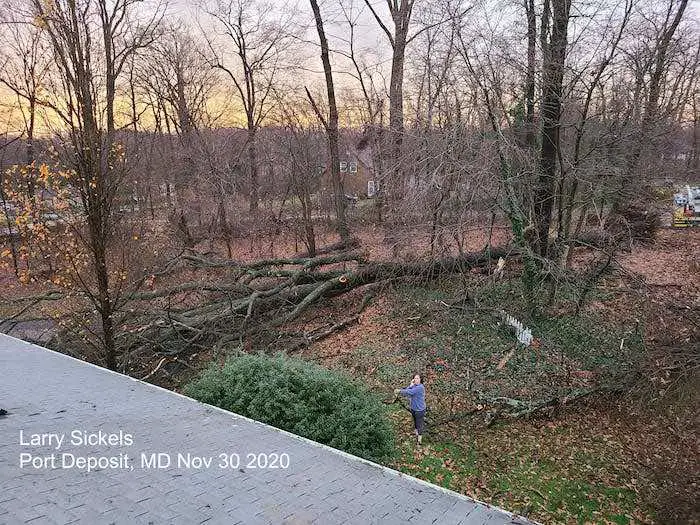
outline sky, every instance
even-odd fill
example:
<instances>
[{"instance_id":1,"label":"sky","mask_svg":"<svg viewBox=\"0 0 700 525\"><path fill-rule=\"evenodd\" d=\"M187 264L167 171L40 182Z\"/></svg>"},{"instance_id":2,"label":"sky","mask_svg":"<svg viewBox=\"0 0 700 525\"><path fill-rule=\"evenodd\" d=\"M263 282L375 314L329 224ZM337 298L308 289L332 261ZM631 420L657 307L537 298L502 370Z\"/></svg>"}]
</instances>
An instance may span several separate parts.
<instances>
[{"instance_id":1,"label":"sky","mask_svg":"<svg viewBox=\"0 0 700 525\"><path fill-rule=\"evenodd\" d=\"M287 78L294 81L295 89L303 92L303 87L307 86L314 94L321 93L324 89L323 73L317 34L313 22L313 14L308 0L291 1L275 0L264 0L261 4L268 6L267 13L295 12L294 19L297 25L294 30L298 37L294 45L294 55L292 61L296 71ZM390 60L390 48L385 36L379 30L377 25L362 0L354 0L357 6L347 10L355 16L359 9L361 13L357 21L356 38L356 50L368 53L367 60L369 64L378 65L388 76L388 67ZM168 24L182 21L191 28L192 36L204 42L202 32L212 35L216 33L209 19L198 6L201 0L167 0L167 5L163 21ZM321 0L322 13L326 17L325 28L332 47L347 50L348 29L346 25L341 23L343 16L338 0ZM7 108L15 103L15 97L8 96L8 90L0 85L0 134L6 129L8 120L14 123L8 126L17 129L21 128L21 114L15 109ZM350 63L339 55L333 54L332 59L337 90L347 89L355 82L345 72L351 69ZM135 5L142 18L146 18L150 10L157 0ZM222 86L224 94L219 95L219 99L230 99L229 86ZM383 1L377 8L381 12L385 5ZM227 126L236 121L235 117L226 122ZM12 0L0 0L0 7L5 3ZM210 4L217 1L210 0Z\"/></svg>"},{"instance_id":2,"label":"sky","mask_svg":"<svg viewBox=\"0 0 700 525\"><path fill-rule=\"evenodd\" d=\"M350 0L321 0L321 7L332 48L348 51L349 27L344 21L344 11L357 18L356 35L356 49L363 55L365 62L381 74L375 76L378 81L378 90L382 88L389 76L390 62L390 47L386 38L362 0L354 0L354 8ZM294 46L294 53L291 61L294 67L293 73L287 75L286 79L293 89L303 94L303 87L307 86L316 95L321 96L324 89L320 51L310 6L307 0L266 0L267 12L275 14L295 9L296 32L299 36ZM209 35L215 34L212 24L197 6L203 0L169 0L164 20L166 24L181 21L191 27L193 36L203 40L202 29ZM481 4L467 22L479 26L487 17L490 22L513 27L512 37L517 41L523 27L514 23L515 9L488 10L488 6L494 6L495 0L476 0ZM357 83L348 73L353 71L349 61L338 54L332 54L332 60L339 101L347 100L347 90L357 88ZM15 123L9 127L20 128L19 112L9 110L7 93L0 86L0 134L6 129L8 120ZM230 80L223 79L217 101L232 101ZM696 21L700 19L700 2L691 0L688 17ZM226 126L235 123L242 114L231 103L231 118L222 120ZM376 9L389 21L385 0L373 0ZM417 0L416 16L421 16L431 0ZM157 0L136 4L142 15L146 15L148 5L152 5ZM419 49L415 47L409 49L409 56L414 56ZM0 7L7 4L13 0L0 0ZM574 28L581 22L573 20L570 27ZM580 0L579 6L587 4Z\"/></svg>"}]
</instances>

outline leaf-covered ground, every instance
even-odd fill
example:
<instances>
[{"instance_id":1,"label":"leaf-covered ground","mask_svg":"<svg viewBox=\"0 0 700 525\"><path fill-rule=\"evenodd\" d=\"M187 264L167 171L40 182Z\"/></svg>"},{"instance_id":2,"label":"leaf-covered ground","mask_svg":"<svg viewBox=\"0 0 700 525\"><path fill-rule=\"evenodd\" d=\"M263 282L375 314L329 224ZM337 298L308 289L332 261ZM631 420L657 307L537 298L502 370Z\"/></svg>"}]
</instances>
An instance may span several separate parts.
<instances>
[{"instance_id":1,"label":"leaf-covered ground","mask_svg":"<svg viewBox=\"0 0 700 525\"><path fill-rule=\"evenodd\" d=\"M571 411L553 421L541 420L523 421L486 429L454 428L434 440L432 435L425 446L418 449L405 431L395 467L405 472L547 523L681 523L691 519L698 481L691 473L697 468L696 449L691 437L675 435L662 426L669 421L651 421L643 417L630 418L627 414L599 408ZM406 427L407 422L405 414L397 414L396 419Z\"/></svg>"}]
</instances>

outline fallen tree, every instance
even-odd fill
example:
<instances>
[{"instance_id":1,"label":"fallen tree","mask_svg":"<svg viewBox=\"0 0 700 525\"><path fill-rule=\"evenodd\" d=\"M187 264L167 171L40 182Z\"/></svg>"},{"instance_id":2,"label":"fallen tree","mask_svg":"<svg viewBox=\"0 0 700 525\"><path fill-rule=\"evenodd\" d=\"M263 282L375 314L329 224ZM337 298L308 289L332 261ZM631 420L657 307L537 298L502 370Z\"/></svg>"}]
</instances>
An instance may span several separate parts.
<instances>
[{"instance_id":1,"label":"fallen tree","mask_svg":"<svg viewBox=\"0 0 700 525\"><path fill-rule=\"evenodd\" d=\"M467 420L479 426L490 427L499 420L505 420L528 419L542 415L551 416L551 411L578 403L587 398L591 397L623 394L627 389L627 385L600 385L589 388L569 388L540 399L521 399L490 395L478 391L474 392L473 405L469 409L458 412L427 414L426 421L429 431L434 431L446 425L459 423ZM393 399L383 401L387 404L398 403L410 413L410 409L396 395Z\"/></svg>"},{"instance_id":2,"label":"fallen tree","mask_svg":"<svg viewBox=\"0 0 700 525\"><path fill-rule=\"evenodd\" d=\"M216 279L209 276L161 289L134 293L129 298L129 307L120 319L117 340L123 356L123 368L129 359L143 353L168 355L212 349L216 352L233 348L245 348L257 340L268 338L278 328L299 318L312 304L353 291L366 292L372 285L406 279L427 281L448 274L469 271L474 268L490 265L492 260L514 254L508 247L435 260L402 263L368 261L364 252L357 250L346 251L313 257L269 259L247 263L207 258L193 252L181 255L179 264L198 275L216 271ZM310 341L343 328L357 320L355 315L332 324L329 328L311 336ZM301 347L297 342L292 349Z\"/></svg>"}]
</instances>

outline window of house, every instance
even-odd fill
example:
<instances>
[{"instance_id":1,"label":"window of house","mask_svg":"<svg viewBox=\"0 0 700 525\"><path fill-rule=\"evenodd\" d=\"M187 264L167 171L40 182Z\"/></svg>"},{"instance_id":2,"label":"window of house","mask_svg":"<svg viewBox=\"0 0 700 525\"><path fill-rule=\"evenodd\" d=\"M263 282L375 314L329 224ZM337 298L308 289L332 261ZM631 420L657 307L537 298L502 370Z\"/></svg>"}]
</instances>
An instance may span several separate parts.
<instances>
[{"instance_id":1,"label":"window of house","mask_svg":"<svg viewBox=\"0 0 700 525\"><path fill-rule=\"evenodd\" d=\"M348 163L344 161L341 161L340 164L340 172L342 173L346 173L348 169Z\"/></svg>"},{"instance_id":2,"label":"window of house","mask_svg":"<svg viewBox=\"0 0 700 525\"><path fill-rule=\"evenodd\" d=\"M375 196L376 192L375 181L371 180L370 179L367 183L367 196L371 198Z\"/></svg>"},{"instance_id":3,"label":"window of house","mask_svg":"<svg viewBox=\"0 0 700 525\"><path fill-rule=\"evenodd\" d=\"M357 162L350 162L349 165L349 172L352 173L357 173Z\"/></svg>"}]
</instances>

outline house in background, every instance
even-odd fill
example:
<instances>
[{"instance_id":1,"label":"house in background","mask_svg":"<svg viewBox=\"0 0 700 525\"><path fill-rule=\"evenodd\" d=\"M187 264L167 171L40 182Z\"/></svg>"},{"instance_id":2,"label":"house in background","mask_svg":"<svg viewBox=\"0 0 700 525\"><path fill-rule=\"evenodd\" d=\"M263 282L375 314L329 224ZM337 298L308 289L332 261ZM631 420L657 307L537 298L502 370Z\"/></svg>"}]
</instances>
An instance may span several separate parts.
<instances>
[{"instance_id":1,"label":"house in background","mask_svg":"<svg viewBox=\"0 0 700 525\"><path fill-rule=\"evenodd\" d=\"M355 197L359 199L370 198L375 197L378 189L378 184L375 180L374 169L373 171L371 160L360 152L348 150L340 154L340 172L343 183L344 193L349 196ZM331 171L327 165L321 168L320 192L325 195L327 194L332 195L333 190L333 186L331 178Z\"/></svg>"}]
</instances>

